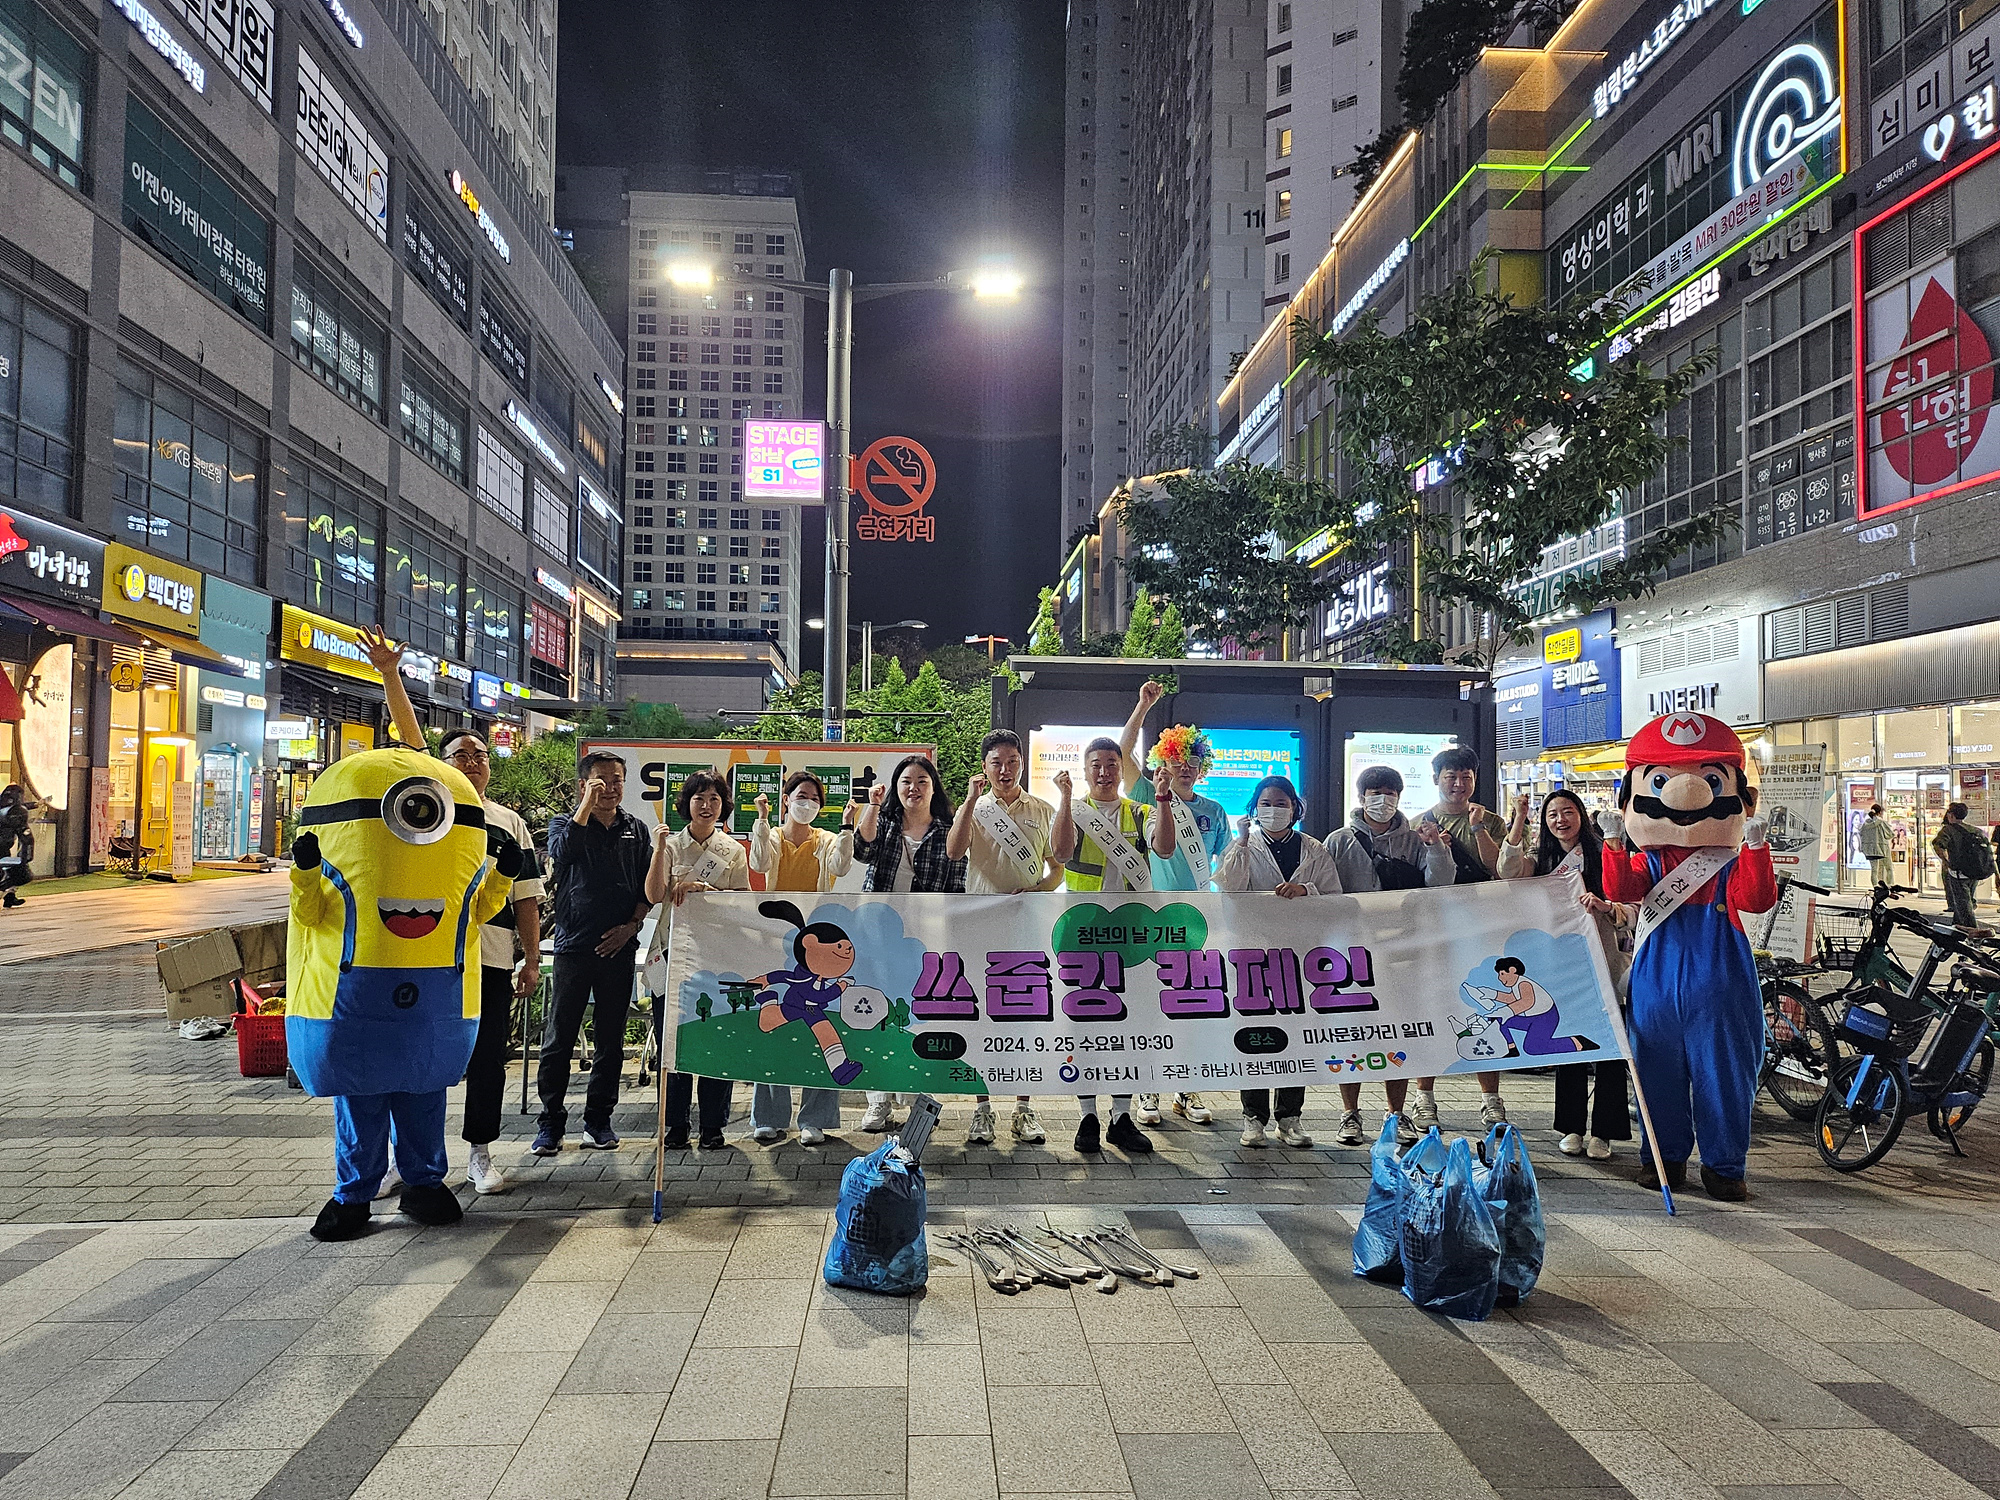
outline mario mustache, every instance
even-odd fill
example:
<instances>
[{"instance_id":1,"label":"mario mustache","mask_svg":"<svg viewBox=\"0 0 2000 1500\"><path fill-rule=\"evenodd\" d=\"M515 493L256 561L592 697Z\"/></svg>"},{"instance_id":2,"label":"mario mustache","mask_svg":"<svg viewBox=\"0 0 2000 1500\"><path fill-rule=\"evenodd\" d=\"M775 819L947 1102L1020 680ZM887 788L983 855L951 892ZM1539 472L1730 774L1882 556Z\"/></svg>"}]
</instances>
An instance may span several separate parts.
<instances>
[{"instance_id":1,"label":"mario mustache","mask_svg":"<svg viewBox=\"0 0 2000 1500\"><path fill-rule=\"evenodd\" d=\"M1658 798L1649 796L1634 796L1631 802L1631 811L1638 816L1668 821L1680 827L1691 827L1710 819L1725 821L1740 815L1744 812L1743 800L1737 795L1716 796L1707 806L1696 809L1673 809Z\"/></svg>"}]
</instances>

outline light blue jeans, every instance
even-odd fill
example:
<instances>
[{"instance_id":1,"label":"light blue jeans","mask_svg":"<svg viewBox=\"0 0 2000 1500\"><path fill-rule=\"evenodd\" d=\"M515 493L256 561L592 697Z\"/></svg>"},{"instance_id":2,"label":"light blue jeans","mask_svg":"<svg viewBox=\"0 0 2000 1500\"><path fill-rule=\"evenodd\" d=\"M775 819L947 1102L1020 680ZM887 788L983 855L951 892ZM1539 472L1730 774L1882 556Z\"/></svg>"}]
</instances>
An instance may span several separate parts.
<instances>
[{"instance_id":1,"label":"light blue jeans","mask_svg":"<svg viewBox=\"0 0 2000 1500\"><path fill-rule=\"evenodd\" d=\"M791 1086L758 1084L754 1086L751 1117L753 1128L787 1129L792 1122L792 1092ZM839 1128L841 1090L826 1088L803 1088L798 1115L798 1124L826 1130Z\"/></svg>"}]
</instances>

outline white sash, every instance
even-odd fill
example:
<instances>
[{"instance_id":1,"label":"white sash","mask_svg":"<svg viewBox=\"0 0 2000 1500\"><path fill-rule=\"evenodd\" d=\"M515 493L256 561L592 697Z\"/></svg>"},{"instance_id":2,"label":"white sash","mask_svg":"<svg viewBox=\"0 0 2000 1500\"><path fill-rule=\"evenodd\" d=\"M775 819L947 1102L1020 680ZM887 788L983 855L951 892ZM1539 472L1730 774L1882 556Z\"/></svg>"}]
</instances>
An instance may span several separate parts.
<instances>
[{"instance_id":1,"label":"white sash","mask_svg":"<svg viewBox=\"0 0 2000 1500\"><path fill-rule=\"evenodd\" d=\"M1568 851L1552 873L1559 874L1571 874L1581 878L1583 871L1583 846L1580 840L1577 845Z\"/></svg>"},{"instance_id":2,"label":"white sash","mask_svg":"<svg viewBox=\"0 0 2000 1500\"><path fill-rule=\"evenodd\" d=\"M730 862L716 853L714 849L706 845L694 845L690 839L690 847L702 849L702 857L686 870L685 875L687 879L713 886L717 877L730 868Z\"/></svg>"},{"instance_id":3,"label":"white sash","mask_svg":"<svg viewBox=\"0 0 2000 1500\"><path fill-rule=\"evenodd\" d=\"M1123 835L1116 823L1106 817L1092 801L1087 798L1080 803L1073 804L1073 819L1079 827L1102 851L1108 866L1115 863L1127 889L1150 892L1153 888L1149 863Z\"/></svg>"},{"instance_id":4,"label":"white sash","mask_svg":"<svg viewBox=\"0 0 2000 1500\"><path fill-rule=\"evenodd\" d=\"M1193 811L1187 801L1176 795L1170 805L1176 836L1177 848L1185 854L1190 871L1200 880L1208 873L1208 852Z\"/></svg>"},{"instance_id":5,"label":"white sash","mask_svg":"<svg viewBox=\"0 0 2000 1500\"><path fill-rule=\"evenodd\" d=\"M1656 883L1641 905L1633 943L1634 959L1653 931L1697 890L1721 873L1734 858L1737 850L1705 846L1695 850Z\"/></svg>"},{"instance_id":6,"label":"white sash","mask_svg":"<svg viewBox=\"0 0 2000 1500\"><path fill-rule=\"evenodd\" d=\"M986 794L975 803L973 813L974 819L1000 851L1003 857L1013 865L1026 890L1039 883L1042 872L1042 856L1018 824L991 794Z\"/></svg>"}]
</instances>

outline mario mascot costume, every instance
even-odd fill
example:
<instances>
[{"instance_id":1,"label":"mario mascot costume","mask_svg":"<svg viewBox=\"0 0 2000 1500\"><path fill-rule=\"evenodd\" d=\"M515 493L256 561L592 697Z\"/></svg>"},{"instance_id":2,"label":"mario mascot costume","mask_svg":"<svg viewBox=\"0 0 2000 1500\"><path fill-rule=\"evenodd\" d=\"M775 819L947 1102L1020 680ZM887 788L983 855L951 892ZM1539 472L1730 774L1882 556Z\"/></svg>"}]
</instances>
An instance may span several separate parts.
<instances>
[{"instance_id":1,"label":"mario mascot costume","mask_svg":"<svg viewBox=\"0 0 2000 1500\"><path fill-rule=\"evenodd\" d=\"M480 926L504 907L523 856L513 840L487 831L480 797L460 772L427 756L397 748L344 757L318 777L303 808L293 850L287 960L287 1040L291 1064L309 1094L334 1098L336 1190L310 1230L320 1240L348 1240L367 1233L371 1203L387 1170L392 1122L404 1213L424 1224L454 1223L463 1211L444 1184L446 1090L465 1074L477 1031L481 992L477 948L469 969L465 955Z\"/></svg>"},{"instance_id":2,"label":"mario mascot costume","mask_svg":"<svg viewBox=\"0 0 2000 1500\"><path fill-rule=\"evenodd\" d=\"M1689 1155L1699 1140L1702 1185L1714 1199L1744 1200L1748 1138L1764 1043L1760 984L1741 914L1768 910L1776 901L1775 875L1740 739L1728 725L1711 716L1689 712L1657 717L1630 740L1619 806L1632 849L1605 847L1603 869L1606 900L1642 903L1629 980L1634 1066L1670 1186L1682 1187ZM1659 1187L1654 1157L1647 1154L1639 1182Z\"/></svg>"}]
</instances>

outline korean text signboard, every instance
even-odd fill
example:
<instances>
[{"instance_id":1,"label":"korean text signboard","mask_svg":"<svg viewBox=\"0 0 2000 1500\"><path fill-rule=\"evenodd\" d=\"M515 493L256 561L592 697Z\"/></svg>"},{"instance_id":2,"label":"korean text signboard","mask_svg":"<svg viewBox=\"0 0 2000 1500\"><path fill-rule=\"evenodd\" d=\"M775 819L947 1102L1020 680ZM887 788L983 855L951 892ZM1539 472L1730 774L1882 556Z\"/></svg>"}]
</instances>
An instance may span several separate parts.
<instances>
[{"instance_id":1,"label":"korean text signboard","mask_svg":"<svg viewBox=\"0 0 2000 1500\"><path fill-rule=\"evenodd\" d=\"M923 513L934 492L937 478L936 464L926 449L915 441L901 436L878 439L855 461L855 487L868 507L856 520L856 536L863 541L935 541L935 518Z\"/></svg>"},{"instance_id":2,"label":"korean text signboard","mask_svg":"<svg viewBox=\"0 0 2000 1500\"><path fill-rule=\"evenodd\" d=\"M259 328L269 331L270 221L252 207L186 143L135 97L126 104L126 170L123 195L123 222L145 242Z\"/></svg>"},{"instance_id":3,"label":"korean text signboard","mask_svg":"<svg viewBox=\"0 0 2000 1500\"><path fill-rule=\"evenodd\" d=\"M105 543L61 527L32 514L0 506L0 585L28 593L95 606L101 602Z\"/></svg>"},{"instance_id":4,"label":"korean text signboard","mask_svg":"<svg viewBox=\"0 0 2000 1500\"><path fill-rule=\"evenodd\" d=\"M1544 635L1541 691L1543 744L1555 748L1606 742L1620 737L1621 684L1612 610L1603 610Z\"/></svg>"},{"instance_id":5,"label":"korean text signboard","mask_svg":"<svg viewBox=\"0 0 2000 1500\"><path fill-rule=\"evenodd\" d=\"M1621 1054L1604 955L1568 876L1454 888L1287 900L1271 894L1127 893L1108 906L1092 893L1046 893L1004 897L859 895L798 898L813 937L761 911L754 893L696 893L674 911L666 959L647 968L647 986L663 997L665 1067L761 1082L939 1093L1067 1094L1310 1085L1537 1066Z\"/></svg>"},{"instance_id":6,"label":"korean text signboard","mask_svg":"<svg viewBox=\"0 0 2000 1500\"><path fill-rule=\"evenodd\" d=\"M302 46L298 52L297 149L385 245L388 239L389 166L387 156L356 111L347 104L334 84Z\"/></svg>"},{"instance_id":7,"label":"korean text signboard","mask_svg":"<svg viewBox=\"0 0 2000 1500\"><path fill-rule=\"evenodd\" d=\"M181 636L193 637L199 634L203 573L184 564L156 557L118 543L110 543L105 546L101 606L106 612L142 623L156 625Z\"/></svg>"},{"instance_id":8,"label":"korean text signboard","mask_svg":"<svg viewBox=\"0 0 2000 1500\"><path fill-rule=\"evenodd\" d=\"M746 420L745 425L745 498L818 504L823 502L826 453L826 424L813 421Z\"/></svg>"}]
</instances>

